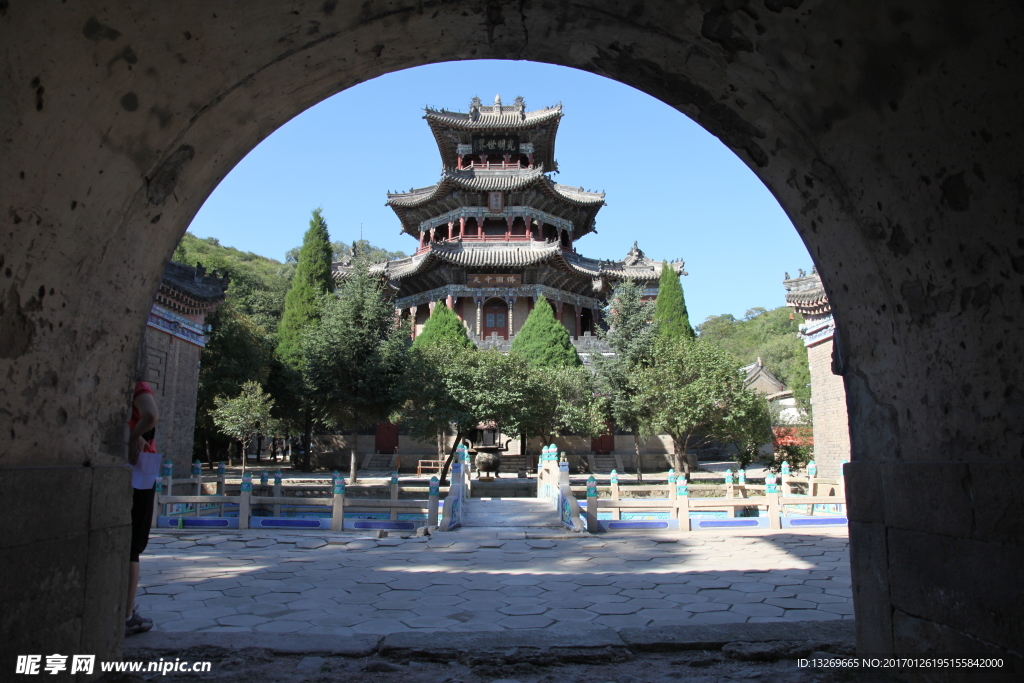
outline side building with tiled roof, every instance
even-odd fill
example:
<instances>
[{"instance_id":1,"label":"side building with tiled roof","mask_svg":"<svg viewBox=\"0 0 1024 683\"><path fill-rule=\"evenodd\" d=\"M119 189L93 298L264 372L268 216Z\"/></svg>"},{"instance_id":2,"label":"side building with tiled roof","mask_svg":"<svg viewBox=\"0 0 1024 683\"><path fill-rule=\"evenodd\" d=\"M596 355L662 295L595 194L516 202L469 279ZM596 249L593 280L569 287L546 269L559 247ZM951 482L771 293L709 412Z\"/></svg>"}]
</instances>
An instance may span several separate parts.
<instances>
[{"instance_id":1,"label":"side building with tiled roof","mask_svg":"<svg viewBox=\"0 0 1024 683\"><path fill-rule=\"evenodd\" d=\"M602 310L615 284L624 280L638 281L649 297L655 296L663 263L649 258L635 244L623 260L614 261L589 258L577 253L576 241L595 230L597 212L605 203L605 194L557 183L549 175L558 168L554 156L555 137L562 115L561 105L528 112L521 96L509 107L496 98L493 105L484 105L474 97L467 113L427 109L424 116L438 145L443 167L440 180L432 186L387 195L387 203L397 215L403 231L418 241L412 257L376 264L372 269L386 277L395 293L395 306L404 318L412 318L414 334L420 332L436 302L443 301L454 310L477 345L506 348L540 298L548 299L582 353L599 348L595 338ZM343 279L349 271L349 264L339 263L333 268L336 279ZM684 274L682 261L671 264Z\"/></svg>"},{"instance_id":2,"label":"side building with tiled roof","mask_svg":"<svg viewBox=\"0 0 1024 683\"><path fill-rule=\"evenodd\" d=\"M839 474L843 462L848 461L850 454L849 425L845 389L843 378L833 372L833 353L836 328L827 294L815 269L808 275L801 270L796 278L790 278L788 272L783 282L786 292L787 305L794 308L803 316L805 323L801 325L799 334L807 348L811 382L814 453L819 472L824 476L834 477Z\"/></svg>"},{"instance_id":3,"label":"side building with tiled roof","mask_svg":"<svg viewBox=\"0 0 1024 683\"><path fill-rule=\"evenodd\" d=\"M194 267L170 261L166 267L147 322L145 337L148 356L145 377L154 392L160 417L156 433L156 440L159 451L172 460L176 473L187 472L193 457L193 441L201 354L206 345L206 317L224 301L229 280L207 272L201 265Z\"/></svg>"}]
</instances>

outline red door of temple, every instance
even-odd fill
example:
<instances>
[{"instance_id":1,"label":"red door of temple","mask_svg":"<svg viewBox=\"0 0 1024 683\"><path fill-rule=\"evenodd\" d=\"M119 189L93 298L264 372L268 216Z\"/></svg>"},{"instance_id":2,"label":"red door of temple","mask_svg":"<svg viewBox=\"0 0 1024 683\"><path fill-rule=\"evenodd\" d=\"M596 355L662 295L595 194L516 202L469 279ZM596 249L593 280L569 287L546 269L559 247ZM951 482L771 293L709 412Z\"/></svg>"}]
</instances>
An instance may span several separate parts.
<instances>
[{"instance_id":1,"label":"red door of temple","mask_svg":"<svg viewBox=\"0 0 1024 683\"><path fill-rule=\"evenodd\" d=\"M593 437L591 447L593 454L606 455L614 451L614 424L608 421L607 426L607 433Z\"/></svg>"},{"instance_id":2,"label":"red door of temple","mask_svg":"<svg viewBox=\"0 0 1024 683\"><path fill-rule=\"evenodd\" d=\"M483 316L484 320L483 329L483 337L489 337L494 333L503 338L508 339L508 330L507 321L508 307L506 302L500 299L490 299L483 305Z\"/></svg>"},{"instance_id":3,"label":"red door of temple","mask_svg":"<svg viewBox=\"0 0 1024 683\"><path fill-rule=\"evenodd\" d=\"M397 452L399 438L398 429L398 425L385 422L376 423L375 442L375 452L382 454L393 454Z\"/></svg>"}]
</instances>

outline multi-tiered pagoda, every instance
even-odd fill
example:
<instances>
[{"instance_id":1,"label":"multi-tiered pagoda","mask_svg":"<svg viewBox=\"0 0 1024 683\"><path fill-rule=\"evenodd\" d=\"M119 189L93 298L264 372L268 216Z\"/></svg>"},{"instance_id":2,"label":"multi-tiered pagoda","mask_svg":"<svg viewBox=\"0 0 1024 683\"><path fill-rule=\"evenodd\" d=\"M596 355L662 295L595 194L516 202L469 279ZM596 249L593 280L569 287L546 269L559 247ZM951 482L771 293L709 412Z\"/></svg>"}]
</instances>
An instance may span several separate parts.
<instances>
[{"instance_id":1,"label":"multi-tiered pagoda","mask_svg":"<svg viewBox=\"0 0 1024 683\"><path fill-rule=\"evenodd\" d=\"M553 305L557 316L575 340L593 336L605 299L618 281L633 280L645 288L647 296L655 296L663 263L648 259L635 244L624 260L614 262L583 257L576 252L575 242L595 229L595 216L604 203L604 194L553 182L555 137L563 113L561 105L528 112L521 96L508 107L497 96L492 106L483 105L478 97L471 101L468 114L427 108L425 116L438 146L443 166L441 181L428 187L388 195L388 202L401 222L402 230L418 241L418 248L412 257L377 264L372 269L386 276L396 293L395 307L414 321L414 334L421 330L436 302L443 300L454 310L477 342L507 340L521 328L534 304L543 296ZM335 264L335 278L344 278L349 265ZM682 274L682 261L672 264Z\"/></svg>"}]
</instances>

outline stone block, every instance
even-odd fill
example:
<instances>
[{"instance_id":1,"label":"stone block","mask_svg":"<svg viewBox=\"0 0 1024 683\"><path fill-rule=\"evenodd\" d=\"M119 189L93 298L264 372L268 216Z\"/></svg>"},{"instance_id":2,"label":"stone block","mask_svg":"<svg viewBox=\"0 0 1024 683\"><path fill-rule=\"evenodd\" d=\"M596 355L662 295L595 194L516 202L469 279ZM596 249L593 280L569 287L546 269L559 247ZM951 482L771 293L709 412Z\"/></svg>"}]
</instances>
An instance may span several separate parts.
<instances>
[{"instance_id":1,"label":"stone block","mask_svg":"<svg viewBox=\"0 0 1024 683\"><path fill-rule=\"evenodd\" d=\"M89 555L86 579L81 652L93 653L100 659L107 656L115 659L121 649L124 638L123 622L126 606L129 560L130 526L96 529L90 534Z\"/></svg>"},{"instance_id":2,"label":"stone block","mask_svg":"<svg viewBox=\"0 0 1024 683\"><path fill-rule=\"evenodd\" d=\"M998 647L946 626L912 616L895 609L893 618L895 653L912 656L924 653L954 653L958 656L966 656L1003 659L1004 666L999 669L977 670L975 678L964 678L964 670L951 668L929 670L929 681L956 683L965 680L989 681L998 680L1024 680L1024 656L1017 652Z\"/></svg>"},{"instance_id":3,"label":"stone block","mask_svg":"<svg viewBox=\"0 0 1024 683\"><path fill-rule=\"evenodd\" d=\"M884 512L885 498L880 479L880 466L875 462L857 461L848 463L844 466L848 517L851 521L856 521L872 523L880 523L884 521Z\"/></svg>"},{"instance_id":4,"label":"stone block","mask_svg":"<svg viewBox=\"0 0 1024 683\"><path fill-rule=\"evenodd\" d=\"M1024 565L1024 548L890 528L888 532L889 580L893 607L974 637L1000 647L1017 650L1024 639L1024 583L1021 569Z\"/></svg>"},{"instance_id":5,"label":"stone block","mask_svg":"<svg viewBox=\"0 0 1024 683\"><path fill-rule=\"evenodd\" d=\"M90 518L90 529L95 530L116 527L130 527L131 521L130 515L132 499L130 494L131 482L131 472L129 468L122 466L92 467L92 480Z\"/></svg>"},{"instance_id":6,"label":"stone block","mask_svg":"<svg viewBox=\"0 0 1024 683\"><path fill-rule=\"evenodd\" d=\"M853 603L857 614L864 617L858 621L857 646L860 653L881 654L892 652L891 604L888 579L888 556L885 526L878 524L850 521L849 530L851 542L850 557L853 580Z\"/></svg>"},{"instance_id":7,"label":"stone block","mask_svg":"<svg viewBox=\"0 0 1024 683\"><path fill-rule=\"evenodd\" d=\"M999 462L973 462L969 464L974 508L974 538L979 540L1024 547L1024 525L1020 513L1020 495L1024 488L1024 462L1003 461Z\"/></svg>"},{"instance_id":8,"label":"stone block","mask_svg":"<svg viewBox=\"0 0 1024 683\"><path fill-rule=\"evenodd\" d=\"M0 549L14 548L32 543L87 535L90 523L91 490L94 470L90 467L51 467L43 468L0 469L0 497L4 502L4 508L17 511L19 523L7 525L0 537Z\"/></svg>"},{"instance_id":9,"label":"stone block","mask_svg":"<svg viewBox=\"0 0 1024 683\"><path fill-rule=\"evenodd\" d=\"M966 538L971 536L974 517L974 507L971 498L971 480L969 466L964 463L892 463L881 466L880 473L885 509L885 521L888 526Z\"/></svg>"},{"instance_id":10,"label":"stone block","mask_svg":"<svg viewBox=\"0 0 1024 683\"><path fill-rule=\"evenodd\" d=\"M26 543L13 552L0 552L0 576L4 577L0 594L0 643L0 659L6 667L17 654L81 652L82 633L89 558L89 539L87 534L75 537ZM107 621L101 618L96 624L92 615L86 615L88 627L103 625ZM108 601L117 605L118 596L111 590Z\"/></svg>"}]
</instances>

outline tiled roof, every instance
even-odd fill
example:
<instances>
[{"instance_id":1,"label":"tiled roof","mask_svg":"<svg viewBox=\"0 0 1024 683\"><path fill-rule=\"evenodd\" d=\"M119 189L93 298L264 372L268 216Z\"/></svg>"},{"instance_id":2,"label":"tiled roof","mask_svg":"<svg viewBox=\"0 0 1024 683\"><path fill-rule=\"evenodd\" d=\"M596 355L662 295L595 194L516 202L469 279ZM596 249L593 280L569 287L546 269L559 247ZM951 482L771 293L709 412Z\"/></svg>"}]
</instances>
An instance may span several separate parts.
<instances>
[{"instance_id":1,"label":"tiled roof","mask_svg":"<svg viewBox=\"0 0 1024 683\"><path fill-rule=\"evenodd\" d=\"M412 257L375 264L371 268L371 272L380 273L395 282L430 270L436 260L461 267L524 267L547 261L555 262L564 269L596 281L610 283L625 280L654 282L660 277L662 262L648 259L643 263L630 264L624 261L599 260L564 251L557 242L479 243L456 241L429 244L426 250ZM342 264L334 264L334 279L344 279L350 269ZM686 274L680 261L671 264L679 273Z\"/></svg>"},{"instance_id":2,"label":"tiled roof","mask_svg":"<svg viewBox=\"0 0 1024 683\"><path fill-rule=\"evenodd\" d=\"M222 278L215 274L206 276L206 269L200 265L194 267L172 261L167 263L160 285L161 290L174 291L178 296L193 300L198 304L215 304L224 300L230 280L227 276Z\"/></svg>"},{"instance_id":3,"label":"tiled roof","mask_svg":"<svg viewBox=\"0 0 1024 683\"><path fill-rule=\"evenodd\" d=\"M787 304L796 308L819 309L830 310L828 298L821 280L816 271L812 270L811 274L804 274L802 270L797 278L786 278L783 282L786 292L786 298Z\"/></svg>"},{"instance_id":4,"label":"tiled roof","mask_svg":"<svg viewBox=\"0 0 1024 683\"><path fill-rule=\"evenodd\" d=\"M511 105L503 105L499 103L492 106L471 104L469 113L456 112L444 110L425 109L425 119L450 127L465 130L488 130L492 129L515 130L533 127L552 121L557 121L562 115L562 104L531 111L526 111L515 104Z\"/></svg>"}]
</instances>

